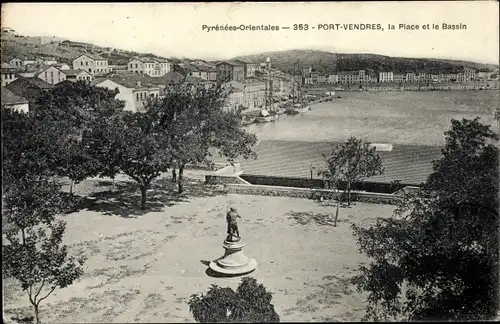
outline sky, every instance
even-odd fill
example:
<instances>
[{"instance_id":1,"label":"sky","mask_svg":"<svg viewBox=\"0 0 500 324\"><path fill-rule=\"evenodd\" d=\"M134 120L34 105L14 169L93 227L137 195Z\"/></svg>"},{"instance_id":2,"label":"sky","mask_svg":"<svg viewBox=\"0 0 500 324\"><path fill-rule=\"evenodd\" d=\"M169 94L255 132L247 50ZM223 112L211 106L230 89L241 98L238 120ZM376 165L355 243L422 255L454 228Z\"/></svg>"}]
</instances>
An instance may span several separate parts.
<instances>
[{"instance_id":1,"label":"sky","mask_svg":"<svg viewBox=\"0 0 500 324\"><path fill-rule=\"evenodd\" d=\"M448 2L334 2L246 3L25 3L2 3L2 27L9 27L26 36L56 36L78 41L146 53L151 52L157 55L215 60L263 52L296 49L313 49L341 53L371 53L392 56L456 59L495 64L499 63L499 3L495 1L452 1ZM242 25L268 25L281 27L278 31L208 31L202 26L237 26ZM384 30L339 30L335 24L380 24ZM455 25L464 24L468 28L459 30L443 30L442 23ZM293 24L308 24L308 31L293 30ZM419 30L400 29L399 24L418 25ZM318 25L334 25L331 30L318 30ZM389 30L389 24L395 25L395 30ZM433 29L433 25L440 26L439 30ZM431 29L423 29L428 24ZM284 26L291 27L285 31Z\"/></svg>"}]
</instances>

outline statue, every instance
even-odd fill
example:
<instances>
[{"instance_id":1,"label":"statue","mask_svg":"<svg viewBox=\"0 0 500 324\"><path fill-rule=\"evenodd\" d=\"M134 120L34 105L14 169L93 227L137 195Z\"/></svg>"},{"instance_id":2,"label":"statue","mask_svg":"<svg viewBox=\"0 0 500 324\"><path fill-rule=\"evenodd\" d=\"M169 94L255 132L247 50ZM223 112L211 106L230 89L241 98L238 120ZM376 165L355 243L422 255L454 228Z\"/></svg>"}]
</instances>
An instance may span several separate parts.
<instances>
[{"instance_id":1,"label":"statue","mask_svg":"<svg viewBox=\"0 0 500 324\"><path fill-rule=\"evenodd\" d=\"M227 233L228 235L222 245L225 250L224 255L216 260L212 261L209 266L212 271L227 275L240 275L249 273L255 270L257 266L257 262L253 259L246 257L242 251L244 245L241 239L237 223L237 219L242 217L237 212L236 208L232 207L226 214L227 228Z\"/></svg>"},{"instance_id":2,"label":"statue","mask_svg":"<svg viewBox=\"0 0 500 324\"><path fill-rule=\"evenodd\" d=\"M237 241L241 239L239 232L237 221L237 219L242 217L237 213L237 212L236 208L232 207L231 207L229 212L226 214L227 228L227 232L228 236L226 240L230 242Z\"/></svg>"}]
</instances>

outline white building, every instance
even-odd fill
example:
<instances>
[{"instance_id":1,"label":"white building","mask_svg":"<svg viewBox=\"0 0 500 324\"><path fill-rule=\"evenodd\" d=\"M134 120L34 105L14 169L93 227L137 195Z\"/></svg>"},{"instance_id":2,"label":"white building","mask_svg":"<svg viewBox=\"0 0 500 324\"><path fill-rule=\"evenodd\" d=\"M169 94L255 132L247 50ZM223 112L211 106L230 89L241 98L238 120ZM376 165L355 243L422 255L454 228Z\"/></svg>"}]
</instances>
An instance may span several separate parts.
<instances>
[{"instance_id":1,"label":"white building","mask_svg":"<svg viewBox=\"0 0 500 324\"><path fill-rule=\"evenodd\" d=\"M16 72L17 70L16 69L8 68L2 68L1 71L1 86L3 87L8 84L16 80L17 78Z\"/></svg>"},{"instance_id":2,"label":"white building","mask_svg":"<svg viewBox=\"0 0 500 324\"><path fill-rule=\"evenodd\" d=\"M134 73L141 73L153 77L159 77L163 76L169 72L170 72L172 68L171 63L166 60L162 59L154 58L143 57L141 58L135 58L129 61L127 65L127 71Z\"/></svg>"},{"instance_id":3,"label":"white building","mask_svg":"<svg viewBox=\"0 0 500 324\"><path fill-rule=\"evenodd\" d=\"M92 74L104 74L110 72L110 70L107 59L94 55L84 54L79 56L73 60L73 70L84 70Z\"/></svg>"},{"instance_id":4,"label":"white building","mask_svg":"<svg viewBox=\"0 0 500 324\"><path fill-rule=\"evenodd\" d=\"M128 78L115 77L117 78L107 78L103 80L96 81L94 86L106 88L110 90L118 89L119 93L117 94L116 99L125 101L124 111L125 110L134 112L141 111L148 99L149 98L158 98L160 94L160 88L158 87L147 85L143 85L141 81Z\"/></svg>"},{"instance_id":5,"label":"white building","mask_svg":"<svg viewBox=\"0 0 500 324\"><path fill-rule=\"evenodd\" d=\"M8 108L19 112L28 113L29 111L29 105L28 100L19 96L18 96L3 86L1 89L1 103L2 107Z\"/></svg>"},{"instance_id":6,"label":"white building","mask_svg":"<svg viewBox=\"0 0 500 324\"><path fill-rule=\"evenodd\" d=\"M389 72L379 72L379 82L383 83L386 82L393 82L394 78L394 75L392 71L387 71Z\"/></svg>"},{"instance_id":7,"label":"white building","mask_svg":"<svg viewBox=\"0 0 500 324\"><path fill-rule=\"evenodd\" d=\"M339 78L338 74L332 74L328 76L327 83L331 84L335 84L339 82Z\"/></svg>"}]
</instances>

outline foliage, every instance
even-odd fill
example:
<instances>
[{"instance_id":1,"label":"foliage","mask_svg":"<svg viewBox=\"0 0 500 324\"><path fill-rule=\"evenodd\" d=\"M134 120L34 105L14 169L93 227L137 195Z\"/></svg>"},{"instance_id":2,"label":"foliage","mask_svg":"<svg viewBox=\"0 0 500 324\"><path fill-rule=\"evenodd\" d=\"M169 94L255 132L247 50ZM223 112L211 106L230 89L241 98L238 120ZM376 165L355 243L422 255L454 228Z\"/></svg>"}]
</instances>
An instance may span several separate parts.
<instances>
[{"instance_id":1,"label":"foliage","mask_svg":"<svg viewBox=\"0 0 500 324\"><path fill-rule=\"evenodd\" d=\"M56 157L53 161L52 168L54 173L64 176L68 176L71 180L77 183L90 176L102 173L103 169L107 169L106 163L96 158L91 154L95 147L84 140L84 134L93 131L100 132L100 127L105 128L110 126L109 122L115 115L120 114L123 108L123 103L114 98L118 92L92 86L82 81L74 83L70 82L62 83L49 92L44 93L37 101L30 114L35 123L43 125L52 138L51 152ZM94 137L85 137L86 140Z\"/></svg>"},{"instance_id":2,"label":"foliage","mask_svg":"<svg viewBox=\"0 0 500 324\"><path fill-rule=\"evenodd\" d=\"M272 293L266 291L265 287L261 284L257 284L256 279L249 277L244 277L236 292L229 287L223 288L213 284L206 295L192 295L188 303L191 311L196 321L201 323L214 322L280 322L279 317L271 303L272 297Z\"/></svg>"},{"instance_id":3,"label":"foliage","mask_svg":"<svg viewBox=\"0 0 500 324\"><path fill-rule=\"evenodd\" d=\"M54 166L58 158L54 143L52 136L53 132L50 126L45 123L38 123L25 114L13 110L8 108L2 107L2 161L3 182L7 185L23 177L27 174L32 175L52 175Z\"/></svg>"},{"instance_id":4,"label":"foliage","mask_svg":"<svg viewBox=\"0 0 500 324\"><path fill-rule=\"evenodd\" d=\"M178 183L180 194L183 190L182 185L182 173L187 163L202 163L210 156L209 149L213 147L218 148L220 155L229 158L234 158L240 155L246 158L257 156L251 147L257 142L255 135L247 133L242 126L240 113L225 111L223 108L228 94L220 84L210 87L203 85L194 86L188 82L167 87L165 99L152 102L150 109L159 117L160 125L164 128L171 144L172 163L179 171Z\"/></svg>"},{"instance_id":5,"label":"foliage","mask_svg":"<svg viewBox=\"0 0 500 324\"><path fill-rule=\"evenodd\" d=\"M350 137L347 142L336 148L332 148L332 152L329 156L322 154L326 161L327 166L326 170L320 172L324 179L337 186L339 181L343 181L347 182L348 198L348 204L350 204L350 187L352 182L359 181L366 178L381 174L384 172L381 159L375 151L375 147L370 147L368 143L365 143L361 140L354 137Z\"/></svg>"},{"instance_id":6,"label":"foliage","mask_svg":"<svg viewBox=\"0 0 500 324\"><path fill-rule=\"evenodd\" d=\"M375 226L367 229L353 225L360 250L373 260L369 266L360 268L360 273L354 280L359 289L369 292L367 317L376 320L404 317L410 320L479 320L490 319L496 315L498 288L498 162L498 148L491 143L499 138L488 126L480 124L477 118L473 120L452 121L451 129L446 132L446 145L443 151L443 158L434 162L433 172L419 191L404 195L391 219L379 220Z\"/></svg>"},{"instance_id":7,"label":"foliage","mask_svg":"<svg viewBox=\"0 0 500 324\"><path fill-rule=\"evenodd\" d=\"M54 219L56 214L65 210L66 205L60 194L60 186L54 181L41 177L27 176L17 180L3 191L4 200L3 228L8 244L3 246L2 253L4 274L19 281L23 290L27 292L30 302L34 307L36 322L39 323L39 305L44 300L57 288L65 288L84 273L81 267L84 262L83 258L76 259L68 256L67 247L61 243L65 229L65 223Z\"/></svg>"},{"instance_id":8,"label":"foliage","mask_svg":"<svg viewBox=\"0 0 500 324\"><path fill-rule=\"evenodd\" d=\"M141 208L146 209L146 193L153 179L157 177L163 172L167 172L171 159L169 139L162 128L158 126L158 119L154 110L147 109L142 112L125 112L114 117L108 128L99 127L85 135L89 137L88 141L94 149L92 155L107 165L102 171L102 175L114 176L120 170L133 179L139 184L141 192Z\"/></svg>"}]
</instances>

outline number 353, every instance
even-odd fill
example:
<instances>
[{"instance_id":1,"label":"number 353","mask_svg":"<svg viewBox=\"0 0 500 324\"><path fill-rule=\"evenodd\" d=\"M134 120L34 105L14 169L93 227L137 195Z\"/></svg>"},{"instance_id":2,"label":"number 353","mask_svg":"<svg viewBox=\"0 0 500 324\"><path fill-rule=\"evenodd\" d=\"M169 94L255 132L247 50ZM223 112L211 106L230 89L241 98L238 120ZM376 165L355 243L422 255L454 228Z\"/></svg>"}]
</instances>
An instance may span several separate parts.
<instances>
[{"instance_id":1,"label":"number 353","mask_svg":"<svg viewBox=\"0 0 500 324\"><path fill-rule=\"evenodd\" d=\"M293 26L293 30L308 30L309 28L308 24L294 24Z\"/></svg>"}]
</instances>

